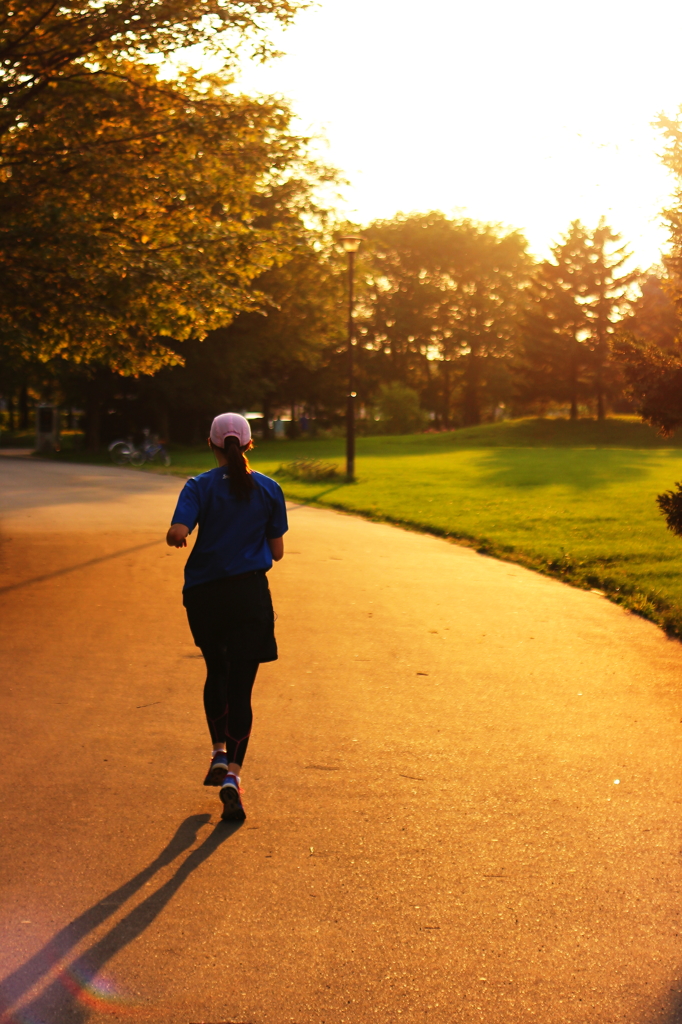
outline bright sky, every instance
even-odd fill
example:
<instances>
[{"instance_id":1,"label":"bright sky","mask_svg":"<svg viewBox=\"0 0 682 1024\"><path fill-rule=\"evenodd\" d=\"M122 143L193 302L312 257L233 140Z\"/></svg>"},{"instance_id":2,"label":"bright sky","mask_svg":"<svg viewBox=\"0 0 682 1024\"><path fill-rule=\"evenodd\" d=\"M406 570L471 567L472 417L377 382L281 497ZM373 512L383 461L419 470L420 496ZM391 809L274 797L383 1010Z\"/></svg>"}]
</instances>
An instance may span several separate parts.
<instances>
[{"instance_id":1,"label":"bright sky","mask_svg":"<svg viewBox=\"0 0 682 1024\"><path fill-rule=\"evenodd\" d=\"M667 235L658 217L674 185L657 156L663 144L650 123L660 110L672 115L682 103L682 4L677 0L481 0L431 0L407 3L403 0L320 0L316 7L298 16L295 26L273 38L287 56L266 66L247 65L240 82L245 90L288 96L300 120L297 127L327 136L325 155L349 180L343 213L361 222L405 212L439 209L522 228L538 255L577 217L594 226L602 212L630 245L641 267L656 263Z\"/></svg>"}]
</instances>

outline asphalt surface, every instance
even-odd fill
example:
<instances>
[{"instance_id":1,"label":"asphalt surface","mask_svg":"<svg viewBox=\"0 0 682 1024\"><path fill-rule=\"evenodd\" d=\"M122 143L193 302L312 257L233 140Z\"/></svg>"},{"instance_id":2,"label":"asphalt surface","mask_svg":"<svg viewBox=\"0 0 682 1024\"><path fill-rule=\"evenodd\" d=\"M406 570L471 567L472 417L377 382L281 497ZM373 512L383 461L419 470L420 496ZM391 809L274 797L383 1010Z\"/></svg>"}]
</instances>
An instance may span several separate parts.
<instances>
[{"instance_id":1,"label":"asphalt surface","mask_svg":"<svg viewBox=\"0 0 682 1024\"><path fill-rule=\"evenodd\" d=\"M527 1024L671 1024L682 1019L679 737L682 729L682 647L649 624L599 597L427 536L308 507L292 507L285 557L270 573L281 659L261 668L255 691L255 727L243 776L248 820L239 828L220 823L217 793L201 786L210 747L202 711L203 662L191 641L179 595L185 554L162 543L181 480L124 470L14 459L0 459L2 687L2 908L0 912L0 1020L5 1024L75 1024L125 1020L172 1024L371 1024Z\"/></svg>"}]
</instances>

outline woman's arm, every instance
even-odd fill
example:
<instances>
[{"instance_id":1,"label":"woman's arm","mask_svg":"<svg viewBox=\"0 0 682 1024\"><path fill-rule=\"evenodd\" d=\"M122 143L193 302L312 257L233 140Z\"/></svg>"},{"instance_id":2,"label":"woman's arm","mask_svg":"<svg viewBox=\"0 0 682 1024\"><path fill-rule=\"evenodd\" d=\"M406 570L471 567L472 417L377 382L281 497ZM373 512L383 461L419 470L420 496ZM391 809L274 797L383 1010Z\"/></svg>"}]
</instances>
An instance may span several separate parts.
<instances>
[{"instance_id":1,"label":"woman's arm","mask_svg":"<svg viewBox=\"0 0 682 1024\"><path fill-rule=\"evenodd\" d=\"M174 523L169 529L166 537L166 541L169 546L173 546L177 548L186 547L186 539L190 532L189 528L185 525L181 523Z\"/></svg>"},{"instance_id":2,"label":"woman's arm","mask_svg":"<svg viewBox=\"0 0 682 1024\"><path fill-rule=\"evenodd\" d=\"M179 496L177 504L171 520L172 524L166 535L166 544L177 548L186 547L186 539L197 524L200 507L200 498L196 479L190 478L185 484Z\"/></svg>"},{"instance_id":3,"label":"woman's arm","mask_svg":"<svg viewBox=\"0 0 682 1024\"><path fill-rule=\"evenodd\" d=\"M281 560L284 554L284 546L283 537L276 538L270 538L268 541L274 562Z\"/></svg>"}]
</instances>

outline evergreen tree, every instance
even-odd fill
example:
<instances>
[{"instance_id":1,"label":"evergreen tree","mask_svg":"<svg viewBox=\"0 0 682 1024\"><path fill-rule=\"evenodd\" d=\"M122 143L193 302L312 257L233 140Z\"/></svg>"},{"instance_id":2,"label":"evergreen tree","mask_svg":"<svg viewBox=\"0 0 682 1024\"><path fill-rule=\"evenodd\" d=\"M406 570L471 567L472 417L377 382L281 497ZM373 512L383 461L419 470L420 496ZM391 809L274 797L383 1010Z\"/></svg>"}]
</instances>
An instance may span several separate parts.
<instances>
[{"instance_id":1,"label":"evergreen tree","mask_svg":"<svg viewBox=\"0 0 682 1024\"><path fill-rule=\"evenodd\" d=\"M613 337L622 312L627 306L629 289L636 277L635 273L620 272L629 257L624 247L614 248L620 239L602 219L592 232L576 220L562 239L552 247L552 260L542 263L534 278L523 333L522 357L519 366L521 380L520 395L527 401L537 399L569 401L572 419L577 417L579 398L595 397L599 421L605 418L607 398L615 396L619 383L618 367L610 358Z\"/></svg>"},{"instance_id":2,"label":"evergreen tree","mask_svg":"<svg viewBox=\"0 0 682 1024\"><path fill-rule=\"evenodd\" d=\"M642 419L659 428L660 432L666 436L672 435L682 424L682 353L666 350L653 345L647 345L630 336L619 336L614 345L614 355L619 360L628 384L629 393Z\"/></svg>"},{"instance_id":3,"label":"evergreen tree","mask_svg":"<svg viewBox=\"0 0 682 1024\"><path fill-rule=\"evenodd\" d=\"M677 180L672 203L664 213L670 231L670 251L664 259L664 276L661 281L661 290L673 304L676 316L648 281L649 288L642 287L642 298L634 304L633 316L627 325L632 333L617 340L615 350L629 385L630 392L643 419L659 428L663 434L670 435L682 426L682 353L678 344L678 319L682 314L682 108L675 118L659 117L658 123L668 144L662 160ZM650 314L653 308L654 312L648 323L643 323L645 310Z\"/></svg>"},{"instance_id":4,"label":"evergreen tree","mask_svg":"<svg viewBox=\"0 0 682 1024\"><path fill-rule=\"evenodd\" d=\"M586 323L582 308L568 286L571 279L571 267L565 245L559 244L552 249L556 262L545 261L537 268L528 295L528 307L524 318L519 356L515 366L518 374L518 396L524 405L553 401L570 404L570 420L577 420L579 402L587 393L586 367L589 355L583 340L586 333Z\"/></svg>"},{"instance_id":5,"label":"evergreen tree","mask_svg":"<svg viewBox=\"0 0 682 1024\"><path fill-rule=\"evenodd\" d=\"M682 321L677 308L670 294L671 282L662 269L653 269L639 283L640 295L632 302L629 313L624 319L622 325L623 329L637 339L646 344L651 344L664 349L674 350L678 348L682 332Z\"/></svg>"},{"instance_id":6,"label":"evergreen tree","mask_svg":"<svg viewBox=\"0 0 682 1024\"><path fill-rule=\"evenodd\" d=\"M613 396L619 384L618 367L610 358L614 331L623 311L628 305L630 288L637 278L637 272L623 272L623 268L631 256L625 246L617 247L622 238L610 228L602 216L597 226L588 236L584 252L582 303L589 326L593 376L593 388L597 404L597 417L600 422L605 419L607 399Z\"/></svg>"}]
</instances>

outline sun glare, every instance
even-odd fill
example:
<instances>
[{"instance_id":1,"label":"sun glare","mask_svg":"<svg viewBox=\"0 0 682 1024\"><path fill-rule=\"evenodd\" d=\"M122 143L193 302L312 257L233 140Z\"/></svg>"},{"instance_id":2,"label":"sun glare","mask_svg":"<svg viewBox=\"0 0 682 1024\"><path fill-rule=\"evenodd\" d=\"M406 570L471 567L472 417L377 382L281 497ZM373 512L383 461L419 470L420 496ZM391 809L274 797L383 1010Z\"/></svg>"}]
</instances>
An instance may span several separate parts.
<instances>
[{"instance_id":1,"label":"sun glare","mask_svg":"<svg viewBox=\"0 0 682 1024\"><path fill-rule=\"evenodd\" d=\"M682 70L677 49L682 27L682 7L671 0L652 0L649 5L582 0L569 4L523 0L513 5L497 0L484 4L447 0L417 6L394 0L321 0L274 40L286 56L266 66L247 65L239 82L243 88L290 97L301 129L325 135L327 143L320 151L350 179L344 213L363 222L402 211L441 209L522 228L539 255L576 217L593 226L603 213L629 244L643 268L657 261L667 236L659 217L673 185L658 157L662 142L650 124L659 112L674 113L682 101Z\"/></svg>"}]
</instances>

